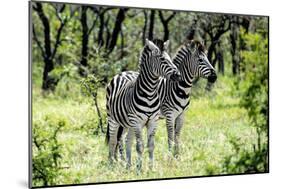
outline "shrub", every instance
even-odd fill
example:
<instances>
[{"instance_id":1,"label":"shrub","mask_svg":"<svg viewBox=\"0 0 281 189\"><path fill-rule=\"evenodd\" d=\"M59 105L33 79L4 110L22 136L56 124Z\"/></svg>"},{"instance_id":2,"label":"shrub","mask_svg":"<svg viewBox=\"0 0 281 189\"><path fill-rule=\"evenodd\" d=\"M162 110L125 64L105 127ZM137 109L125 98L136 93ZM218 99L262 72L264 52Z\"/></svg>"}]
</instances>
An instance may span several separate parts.
<instances>
[{"instance_id":1,"label":"shrub","mask_svg":"<svg viewBox=\"0 0 281 189\"><path fill-rule=\"evenodd\" d=\"M60 174L62 153L62 145L58 140L58 134L63 128L66 124L65 120L59 119L61 120L53 119L52 120L49 116L45 116L44 121L34 123L33 128L33 143L32 147L33 151L32 163L33 179L33 185L39 186L42 185L52 185L57 184L56 180Z\"/></svg>"},{"instance_id":2,"label":"shrub","mask_svg":"<svg viewBox=\"0 0 281 189\"><path fill-rule=\"evenodd\" d=\"M243 173L264 172L268 171L268 143L267 139L268 129L268 67L268 39L257 33L256 34L248 33L250 34L243 33L242 36L244 37L247 49L241 51L241 55L243 62L241 63L244 70L240 75L239 82L236 82L236 92L241 95L240 105L247 110L251 125L254 127L257 133L257 140L251 150L240 149L238 144L237 140L231 140L230 142L233 146L236 152L235 154L226 158L224 164L224 171L228 173Z\"/></svg>"}]
</instances>

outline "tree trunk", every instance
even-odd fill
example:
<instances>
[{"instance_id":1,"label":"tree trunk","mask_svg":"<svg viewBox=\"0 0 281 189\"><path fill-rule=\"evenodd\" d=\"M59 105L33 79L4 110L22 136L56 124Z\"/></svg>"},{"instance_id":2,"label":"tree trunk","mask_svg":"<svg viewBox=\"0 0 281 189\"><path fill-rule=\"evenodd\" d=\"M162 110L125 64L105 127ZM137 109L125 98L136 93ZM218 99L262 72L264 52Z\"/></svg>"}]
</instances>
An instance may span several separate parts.
<instances>
[{"instance_id":1,"label":"tree trunk","mask_svg":"<svg viewBox=\"0 0 281 189\"><path fill-rule=\"evenodd\" d=\"M110 32L110 28L108 26L109 21L110 17L111 16L108 16L104 25L106 29L106 42L105 40L106 44L105 45L106 47L109 46L111 33Z\"/></svg>"},{"instance_id":2,"label":"tree trunk","mask_svg":"<svg viewBox=\"0 0 281 189\"><path fill-rule=\"evenodd\" d=\"M217 55L218 65L219 69L218 67L220 74L221 72L224 76L224 60L223 53L221 51L220 49Z\"/></svg>"},{"instance_id":3,"label":"tree trunk","mask_svg":"<svg viewBox=\"0 0 281 189\"><path fill-rule=\"evenodd\" d=\"M44 66L42 82L42 89L45 90L49 90L54 91L56 85L58 81L54 78L52 78L49 74L54 68L53 62L52 59L45 58L44 61Z\"/></svg>"},{"instance_id":4,"label":"tree trunk","mask_svg":"<svg viewBox=\"0 0 281 189\"><path fill-rule=\"evenodd\" d=\"M100 109L98 105L97 95L93 97L94 99L94 105L95 105L98 116L98 126L96 130L96 134L97 132L98 134L100 129L101 133L104 133L103 127L103 123L102 116Z\"/></svg>"},{"instance_id":5,"label":"tree trunk","mask_svg":"<svg viewBox=\"0 0 281 189\"><path fill-rule=\"evenodd\" d=\"M144 20L143 33L142 37L143 45L145 45L146 34L147 26L147 14L146 10L143 10L144 16Z\"/></svg>"},{"instance_id":6,"label":"tree trunk","mask_svg":"<svg viewBox=\"0 0 281 189\"><path fill-rule=\"evenodd\" d=\"M174 11L166 20L164 17L161 11L157 12L159 13L159 16L163 26L164 32L163 40L165 41L169 39L169 26L168 28L169 23L173 17L174 17L176 13Z\"/></svg>"},{"instance_id":7,"label":"tree trunk","mask_svg":"<svg viewBox=\"0 0 281 189\"><path fill-rule=\"evenodd\" d=\"M213 54L215 51L215 44L212 40L211 44L208 49L208 56L207 54L208 59L213 67L215 68L215 63L213 59Z\"/></svg>"},{"instance_id":8,"label":"tree trunk","mask_svg":"<svg viewBox=\"0 0 281 189\"><path fill-rule=\"evenodd\" d=\"M194 19L193 22L192 26L191 26L187 32L186 39L189 40L193 40L194 38L197 25L197 19ZM204 39L206 39L205 36ZM205 32L204 34L206 34Z\"/></svg>"},{"instance_id":9,"label":"tree trunk","mask_svg":"<svg viewBox=\"0 0 281 189\"><path fill-rule=\"evenodd\" d=\"M107 48L108 50L107 54L109 55L113 50L116 45L119 33L120 33L123 21L125 20L125 14L128 9L126 9L120 8L116 18L114 27L113 31L111 35L111 39L109 44Z\"/></svg>"},{"instance_id":10,"label":"tree trunk","mask_svg":"<svg viewBox=\"0 0 281 189\"><path fill-rule=\"evenodd\" d=\"M50 78L52 77L48 74L54 69L54 66L52 58L51 45L50 28L49 21L43 10L42 4L40 3L36 3L36 7L34 8L38 15L42 23L44 32L44 66L42 82L42 89L45 90L54 90L54 86L56 85L56 82L54 78Z\"/></svg>"},{"instance_id":11,"label":"tree trunk","mask_svg":"<svg viewBox=\"0 0 281 189\"><path fill-rule=\"evenodd\" d=\"M100 13L99 12L99 17L100 23L99 28L98 39L98 43L99 47L102 47L104 43L103 37L104 27L104 12Z\"/></svg>"},{"instance_id":12,"label":"tree trunk","mask_svg":"<svg viewBox=\"0 0 281 189\"><path fill-rule=\"evenodd\" d=\"M81 76L85 76L86 75L86 71L85 69L88 65L88 47L89 37L87 21L87 8L86 6L82 6L81 18L80 20L82 27L82 42L81 55L81 59L80 63L82 67L80 67L79 72L79 73Z\"/></svg>"},{"instance_id":13,"label":"tree trunk","mask_svg":"<svg viewBox=\"0 0 281 189\"><path fill-rule=\"evenodd\" d=\"M153 39L153 35L154 25L155 11L156 10L151 10L150 19L149 28L148 39L151 40Z\"/></svg>"},{"instance_id":14,"label":"tree trunk","mask_svg":"<svg viewBox=\"0 0 281 189\"><path fill-rule=\"evenodd\" d=\"M237 53L237 42L238 38L237 27L236 25L231 28L230 37L231 47L232 63L232 71L233 75L237 75L239 71L239 62L238 57L239 55Z\"/></svg>"},{"instance_id":15,"label":"tree trunk","mask_svg":"<svg viewBox=\"0 0 281 189\"><path fill-rule=\"evenodd\" d=\"M169 39L169 30L168 25L164 24L166 25L162 25L164 26L164 35L163 40L165 41Z\"/></svg>"},{"instance_id":16,"label":"tree trunk","mask_svg":"<svg viewBox=\"0 0 281 189\"><path fill-rule=\"evenodd\" d=\"M123 32L122 27L120 32L121 38L121 53L120 58L121 60L124 56L124 42L125 44L124 40L125 41L124 37L125 39Z\"/></svg>"},{"instance_id":17,"label":"tree trunk","mask_svg":"<svg viewBox=\"0 0 281 189\"><path fill-rule=\"evenodd\" d=\"M44 47L42 46L40 41L37 37L34 26L33 27L33 36L39 47L42 53L42 55L44 62L44 67L42 81L42 89L47 91L48 90L54 91L57 84L60 78L54 78L50 76L50 72L54 69L54 59L57 52L57 50L61 43L62 42L61 37L62 31L67 22L74 14L74 12L71 13L69 19L68 17L64 18L61 17L61 13L65 10L65 4L64 6L63 4L61 8L55 7L56 15L60 23L60 25L56 32L56 35L54 45L52 50L51 38L50 25L48 17L45 14L41 3L34 3L33 9L36 11L41 21L43 26L44 38Z\"/></svg>"}]
</instances>

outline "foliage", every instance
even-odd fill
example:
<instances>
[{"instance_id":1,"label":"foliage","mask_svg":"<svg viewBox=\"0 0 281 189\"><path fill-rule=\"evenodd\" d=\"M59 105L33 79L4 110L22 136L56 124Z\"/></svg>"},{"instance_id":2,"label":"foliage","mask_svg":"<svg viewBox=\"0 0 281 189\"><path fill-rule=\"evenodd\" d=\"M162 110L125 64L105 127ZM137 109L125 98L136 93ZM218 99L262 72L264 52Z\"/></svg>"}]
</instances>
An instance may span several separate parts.
<instances>
[{"instance_id":1,"label":"foliage","mask_svg":"<svg viewBox=\"0 0 281 189\"><path fill-rule=\"evenodd\" d=\"M97 97L97 93L99 88L101 85L100 86L100 82L94 75L90 75L87 77L82 79L81 82L81 87L83 94L86 94L90 96Z\"/></svg>"},{"instance_id":2,"label":"foliage","mask_svg":"<svg viewBox=\"0 0 281 189\"><path fill-rule=\"evenodd\" d=\"M35 122L33 129L33 156L32 160L33 166L32 164L33 182L37 185L54 185L57 181L60 174L61 167L62 149L62 144L58 140L58 135L66 124L66 121L62 119L57 120L49 116L45 116L43 121Z\"/></svg>"},{"instance_id":3,"label":"foliage","mask_svg":"<svg viewBox=\"0 0 281 189\"><path fill-rule=\"evenodd\" d=\"M103 126L103 120L105 120L105 113L102 113L99 107L98 102L98 90L101 86L101 81L98 79L93 75L88 75L87 77L81 80L81 88L83 93L89 95L93 97L94 105L96 108L98 116L98 120L99 120L97 129L95 130L94 134L98 134L100 129L102 133L103 131L104 133Z\"/></svg>"},{"instance_id":4,"label":"foliage","mask_svg":"<svg viewBox=\"0 0 281 189\"><path fill-rule=\"evenodd\" d=\"M204 90L206 80L200 80L194 89L192 95L192 100L189 109L185 114L185 119L180 142L180 155L176 160L169 154L167 144L167 134L164 120L159 120L157 131L155 137L155 169L151 172L148 167L148 152L144 150L144 169L142 175L136 175L135 166L133 165L131 170L127 170L124 165L120 162L113 166L108 165L108 150L104 142L104 134L93 135L99 120L97 111L91 107L92 95L83 95L82 99L72 98L54 98L50 95L43 98L39 93L35 93L34 100L34 123L40 124L46 128L51 129L61 120L65 120L65 126L57 133L57 140L60 145L61 154L59 174L55 184L65 184L95 182L103 182L121 180L161 178L205 175L233 173L223 167L226 157L230 156L234 156L236 152L228 138L239 138L239 143L240 148L250 151L257 137L253 127L249 127L250 123L246 115L247 111L239 105L240 98L230 95L231 90L229 86L232 85L233 80L225 76L219 78L218 82L210 93L206 94ZM101 112L105 112L105 90L99 87L97 95L98 101L100 105ZM132 159L136 158L135 148L133 148ZM43 185L43 183L35 182L36 185ZM236 173L244 173L242 168L241 170ZM49 117L46 122L45 116ZM76 95L69 94L71 97Z\"/></svg>"},{"instance_id":5,"label":"foliage","mask_svg":"<svg viewBox=\"0 0 281 189\"><path fill-rule=\"evenodd\" d=\"M91 49L91 53L90 51L88 59L89 63L89 66L85 68L83 68L87 70L86 72L91 75L91 74L99 80L100 84L100 86L107 84L109 78L112 78L116 73L120 72L120 68L121 66L120 64L111 62L112 60L107 57L106 58L105 49L96 47L97 46L93 46Z\"/></svg>"},{"instance_id":6,"label":"foliage","mask_svg":"<svg viewBox=\"0 0 281 189\"><path fill-rule=\"evenodd\" d=\"M241 95L240 105L248 110L247 111L251 124L255 129L258 136L251 150L241 150L236 140L231 141L236 151L235 155L227 157L224 164L226 171L235 173L243 171L247 173L258 172L264 172L268 171L268 143L267 139L268 135L268 117L269 113L268 100L268 40L259 34L243 33L247 49L240 52L243 60L242 66L245 71L240 76L241 82L236 82L236 92Z\"/></svg>"},{"instance_id":7,"label":"foliage","mask_svg":"<svg viewBox=\"0 0 281 189\"><path fill-rule=\"evenodd\" d=\"M223 164L224 172L227 173L233 173L231 174L240 173L254 173L267 172L268 170L268 149L266 144L262 144L261 148L256 150L255 143L252 148L247 150L241 148L240 146L242 145L237 138L234 140L230 141L233 146L235 150L235 153L225 158L225 160Z\"/></svg>"},{"instance_id":8,"label":"foliage","mask_svg":"<svg viewBox=\"0 0 281 189\"><path fill-rule=\"evenodd\" d=\"M32 141L33 157L33 186L102 182L121 180L144 179L238 173L266 172L268 167L267 131L268 113L268 58L267 19L263 17L251 17L239 15L226 16L221 14L161 11L162 20L159 13L156 9L152 26L151 10L137 9L125 9L125 18L119 28L117 18L120 8L97 6L86 6L86 24L82 21L82 9L80 5L68 4L62 7L60 3L42 3L42 10L48 19L53 69L48 70L48 76L57 82L54 91L47 92L42 88L43 76L46 67L45 52L40 46L44 47L46 38L42 21L36 11L32 10L32 20L34 32L32 43L32 84L33 136ZM149 170L147 152L144 152L144 169L141 175L135 175L134 165L131 170L126 170L121 162L113 166L107 165L108 150L104 143L104 137L103 130L106 118L105 95L105 86L114 75L126 70L138 70L139 52L143 47L145 38L149 37L151 31L154 38L161 38L169 36L170 43L169 52L172 56L188 37L205 41L209 56L214 66L220 52L224 61L224 76L219 72L217 81L210 92L206 92L205 88L207 80L201 79L193 86L189 110L184 114L185 120L180 143L180 155L176 160L167 151L167 134L164 120L159 120L155 140L155 170ZM108 47L113 37L114 30L118 32L115 45L110 53ZM234 55L239 62L236 67L238 71L235 75L232 70ZM64 21L65 24L57 40L57 34ZM163 24L163 20L167 20L173 14L167 25ZM230 28L236 29L232 36ZM132 152L132 158L136 158L136 153ZM82 39L87 33L86 42ZM84 66L82 59L87 60ZM57 43L56 53L53 52ZM235 46L233 42L240 43ZM235 49L232 54L231 48Z\"/></svg>"},{"instance_id":9,"label":"foliage","mask_svg":"<svg viewBox=\"0 0 281 189\"><path fill-rule=\"evenodd\" d=\"M244 61L243 62L244 69L247 70L241 76L245 82L241 82L241 88L244 89L241 103L243 107L244 107L248 110L248 114L259 133L262 131L267 132L268 128L267 126L268 118L268 56L268 40L263 38L260 34L245 34L245 39L248 49L241 52Z\"/></svg>"}]
</instances>

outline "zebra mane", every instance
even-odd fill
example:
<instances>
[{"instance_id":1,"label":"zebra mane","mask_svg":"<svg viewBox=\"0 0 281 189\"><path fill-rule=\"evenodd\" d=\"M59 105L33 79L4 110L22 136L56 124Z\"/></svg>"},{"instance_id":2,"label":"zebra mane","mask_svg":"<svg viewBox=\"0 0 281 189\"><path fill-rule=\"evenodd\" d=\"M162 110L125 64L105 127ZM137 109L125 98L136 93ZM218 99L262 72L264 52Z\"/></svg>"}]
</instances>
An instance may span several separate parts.
<instances>
[{"instance_id":1,"label":"zebra mane","mask_svg":"<svg viewBox=\"0 0 281 189\"><path fill-rule=\"evenodd\" d=\"M164 50L164 41L160 39L153 39L152 42L158 47L161 52L161 54ZM151 51L147 45L144 47L144 51L141 52L147 51Z\"/></svg>"},{"instance_id":2,"label":"zebra mane","mask_svg":"<svg viewBox=\"0 0 281 189\"><path fill-rule=\"evenodd\" d=\"M188 40L184 42L178 49L176 54L183 48L184 48L190 51L191 52L195 51L193 50L195 49L199 51L200 52L205 52L206 50L206 49L203 43L198 40Z\"/></svg>"},{"instance_id":3,"label":"zebra mane","mask_svg":"<svg viewBox=\"0 0 281 189\"><path fill-rule=\"evenodd\" d=\"M206 50L205 51L205 46L200 41L196 40L190 40L186 41L179 47L174 55L173 59L173 63L177 66L175 67L179 67L179 62L174 59L182 59L182 55L180 55L183 51L187 52L186 51L189 53L193 53L196 49L197 50L200 52L205 52Z\"/></svg>"},{"instance_id":4,"label":"zebra mane","mask_svg":"<svg viewBox=\"0 0 281 189\"><path fill-rule=\"evenodd\" d=\"M160 39L153 39L152 42L158 47L161 52L161 54L164 50L164 41ZM138 68L140 71L140 67L143 61L142 60L143 56L146 52L150 52L151 51L147 45L146 45L140 53L139 59L139 63Z\"/></svg>"},{"instance_id":5,"label":"zebra mane","mask_svg":"<svg viewBox=\"0 0 281 189\"><path fill-rule=\"evenodd\" d=\"M165 51L164 50L164 41L160 39L153 39L152 42L158 47L161 52Z\"/></svg>"}]
</instances>

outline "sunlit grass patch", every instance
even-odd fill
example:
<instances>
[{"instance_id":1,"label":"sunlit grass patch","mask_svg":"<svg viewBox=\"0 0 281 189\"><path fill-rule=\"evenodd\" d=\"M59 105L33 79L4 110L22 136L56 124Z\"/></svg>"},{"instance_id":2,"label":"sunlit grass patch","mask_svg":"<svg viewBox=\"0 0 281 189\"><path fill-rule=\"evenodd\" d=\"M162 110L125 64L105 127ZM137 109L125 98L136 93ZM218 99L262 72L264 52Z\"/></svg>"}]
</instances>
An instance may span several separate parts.
<instances>
[{"instance_id":1,"label":"sunlit grass patch","mask_svg":"<svg viewBox=\"0 0 281 189\"><path fill-rule=\"evenodd\" d=\"M146 148L143 155L143 169L140 175L136 173L136 167L135 163L136 157L135 142L132 148L132 160L133 164L130 169L126 169L125 162L120 161L113 165L108 164L108 148L105 144L105 135L101 133L97 135L94 132L97 126L97 113L93 106L91 98L79 94L79 98L60 98L48 95L44 97L39 93L35 92L33 100L33 123L42 124L49 127L50 120L55 123L59 120L63 120L65 125L58 137L58 141L62 144L61 149L61 169L57 180L57 184L88 183L127 180L179 177L198 176L214 174L225 174L224 164L225 158L234 154L235 150L231 141L237 141L242 149L251 149L253 144L257 137L253 127L251 127L245 109L241 108L239 104L239 98L231 95L230 90L231 81L223 76L215 85L212 91L208 93L204 90L205 80L200 80L193 90L190 107L185 113L185 120L180 139L180 156L176 159L168 150L167 133L164 119L158 121L158 127L155 138L155 160L153 170L150 170L148 164L148 152ZM104 89L100 89L98 95L98 101L102 111L105 112L105 100ZM146 129L144 129L144 140L146 145Z\"/></svg>"}]
</instances>

